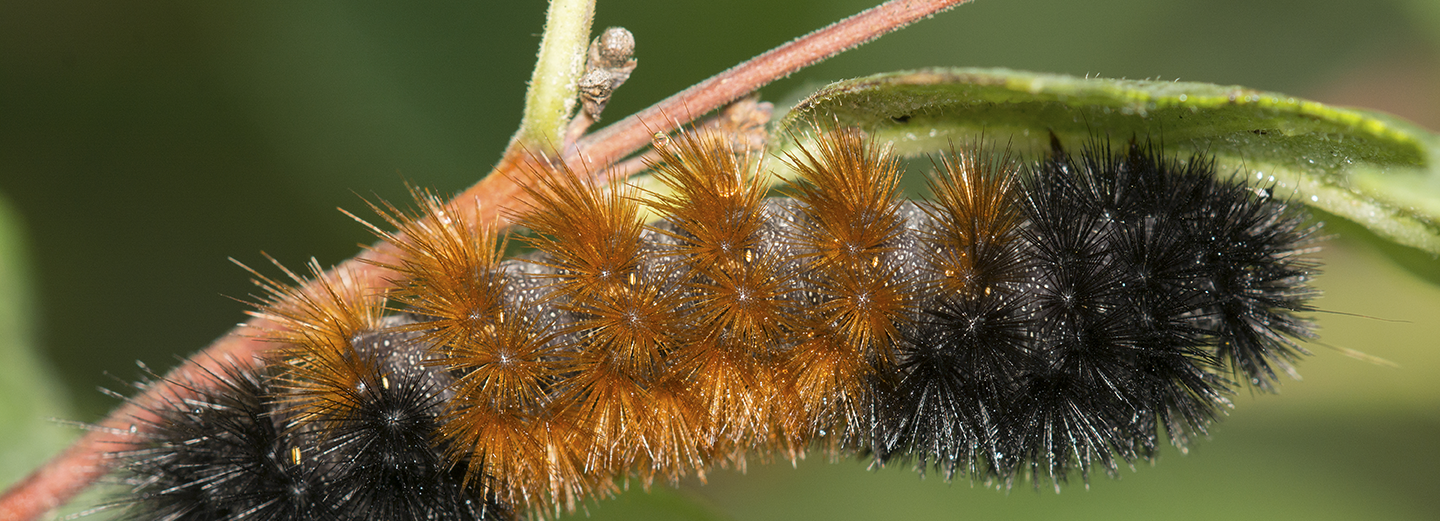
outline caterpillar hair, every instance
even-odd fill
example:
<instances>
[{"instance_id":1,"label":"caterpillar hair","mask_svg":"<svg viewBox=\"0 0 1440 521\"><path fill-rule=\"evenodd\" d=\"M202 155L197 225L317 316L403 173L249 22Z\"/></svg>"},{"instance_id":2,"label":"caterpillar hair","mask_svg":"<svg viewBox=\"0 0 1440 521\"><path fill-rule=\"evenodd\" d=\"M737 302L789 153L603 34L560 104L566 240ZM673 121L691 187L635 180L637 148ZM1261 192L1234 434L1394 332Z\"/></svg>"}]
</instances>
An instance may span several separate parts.
<instances>
[{"instance_id":1,"label":"caterpillar hair","mask_svg":"<svg viewBox=\"0 0 1440 521\"><path fill-rule=\"evenodd\" d=\"M427 356L416 334L387 329L379 314L381 299L358 293L344 270L327 277L312 263L313 295L257 274L255 282L270 294L269 305L259 314L283 326L272 331L271 339L283 344L276 362L258 370L230 360L222 371L205 375L222 385L213 389L191 382L174 382L180 393L156 406L139 448L118 453L131 490L129 499L118 502L124 519L509 519L504 507L465 492L462 478L445 458L445 448L434 437L453 377L422 365Z\"/></svg>"},{"instance_id":2,"label":"caterpillar hair","mask_svg":"<svg viewBox=\"0 0 1440 521\"><path fill-rule=\"evenodd\" d=\"M799 174L776 198L766 198L770 175L761 156L734 149L719 132L695 130L656 141L649 165L663 189L654 194L621 183L595 184L557 163L537 161L525 185L530 204L515 215L533 251L508 259L498 227L416 188L414 210L372 204L384 225L365 224L400 254L377 262L392 274L392 290L367 294L344 269L327 275L312 262L310 282L286 270L295 286L251 271L264 293L256 314L274 325L262 335L279 345L259 368L238 361L214 376L224 384L212 389L175 381L189 395L156 405L136 448L116 453L131 495L116 501L130 519L507 519L552 516L616 492L626 483L672 483L722 467L744 468L748 458L797 460L809 451L858 457L1011 487L1017 480L1060 487L1071 475L1114 474L1122 463L1154 459L1164 439L1182 448L1215 421L1239 386L1273 391L1278 373L1291 373L1314 329L1307 319L1319 232L1303 210L1218 171L1205 155L1177 158L1139 138L1115 148L1099 138L1076 153L1055 142L1048 156L1025 163L976 143L937 159L928 202L900 198L901 163L857 128L824 128L809 144L781 160ZM647 225L642 206L660 217Z\"/></svg>"}]
</instances>

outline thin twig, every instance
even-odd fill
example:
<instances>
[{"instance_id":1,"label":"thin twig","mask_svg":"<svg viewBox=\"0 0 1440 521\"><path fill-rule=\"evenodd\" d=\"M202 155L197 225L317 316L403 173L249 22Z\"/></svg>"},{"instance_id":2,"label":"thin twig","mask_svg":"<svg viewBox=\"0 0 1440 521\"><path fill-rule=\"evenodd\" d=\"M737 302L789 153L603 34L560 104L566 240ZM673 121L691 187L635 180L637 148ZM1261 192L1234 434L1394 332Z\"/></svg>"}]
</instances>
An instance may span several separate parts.
<instances>
[{"instance_id":1,"label":"thin twig","mask_svg":"<svg viewBox=\"0 0 1440 521\"><path fill-rule=\"evenodd\" d=\"M646 145L654 133L669 132L691 120L751 93L763 86L797 71L939 12L973 0L892 0L780 46L709 78L634 115L588 135L580 140L576 147L565 147L565 160L575 169L576 155L584 157L584 162L592 164L610 164Z\"/></svg>"}]
</instances>

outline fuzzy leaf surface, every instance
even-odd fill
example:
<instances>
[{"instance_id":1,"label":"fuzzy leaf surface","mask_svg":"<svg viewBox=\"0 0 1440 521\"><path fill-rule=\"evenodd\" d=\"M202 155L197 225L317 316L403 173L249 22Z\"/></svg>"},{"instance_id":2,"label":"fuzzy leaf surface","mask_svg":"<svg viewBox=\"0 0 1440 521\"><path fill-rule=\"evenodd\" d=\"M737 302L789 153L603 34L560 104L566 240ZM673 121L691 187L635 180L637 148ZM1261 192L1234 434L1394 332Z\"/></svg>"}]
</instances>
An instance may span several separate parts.
<instances>
[{"instance_id":1,"label":"fuzzy leaf surface","mask_svg":"<svg viewBox=\"0 0 1440 521\"><path fill-rule=\"evenodd\" d=\"M1242 172L1258 186L1273 187L1276 194L1355 221L1388 240L1440 255L1440 137L1401 119L1378 112L1336 107L1272 92L1193 82L1089 78L998 69L928 69L887 73L832 83L796 105L778 124L771 152L781 156L809 138L810 121L859 126L877 139L892 141L897 152L908 155L932 153L982 139L1030 156L1047 150L1052 131L1067 148L1078 148L1098 136L1121 142L1134 138L1156 140L1169 153L1184 157L1200 151L1215 156L1218 171Z\"/></svg>"}]
</instances>

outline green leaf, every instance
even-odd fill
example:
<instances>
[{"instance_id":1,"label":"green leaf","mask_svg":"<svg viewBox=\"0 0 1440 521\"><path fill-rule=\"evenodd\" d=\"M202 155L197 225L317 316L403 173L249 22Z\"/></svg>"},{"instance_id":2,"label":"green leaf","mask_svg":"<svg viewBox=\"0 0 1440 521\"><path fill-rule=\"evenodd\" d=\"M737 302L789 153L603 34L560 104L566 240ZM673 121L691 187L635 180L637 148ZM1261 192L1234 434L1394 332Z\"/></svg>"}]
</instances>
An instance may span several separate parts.
<instances>
[{"instance_id":1,"label":"green leaf","mask_svg":"<svg viewBox=\"0 0 1440 521\"><path fill-rule=\"evenodd\" d=\"M1047 150L1052 131L1067 148L1079 147L1097 135L1116 140L1151 139L1162 144L1168 153L1186 155L1203 151L1214 156L1220 171L1244 172L1248 179L1274 188L1277 193L1352 220L1397 243L1440 255L1440 137L1395 117L1375 112L1333 107L1288 96L1238 87L1186 82L1087 78L996 69L930 69L882 74L833 83L795 106L780 122L771 152L781 155L809 138L811 121L860 127L881 140L893 141L898 152L911 155L935 152L980 139L1008 144L1015 150L1029 154Z\"/></svg>"},{"instance_id":2,"label":"green leaf","mask_svg":"<svg viewBox=\"0 0 1440 521\"><path fill-rule=\"evenodd\" d=\"M26 255L16 213L12 211L7 201L0 197L0 490L7 488L65 446L80 431L56 423L50 419L70 417L67 399L53 373L41 360L34 350L33 317L33 301L28 285L29 270L25 263Z\"/></svg>"},{"instance_id":3,"label":"green leaf","mask_svg":"<svg viewBox=\"0 0 1440 521\"><path fill-rule=\"evenodd\" d=\"M561 520L590 521L627 520L718 521L724 521L730 518L696 494L662 485L658 485L648 490L643 490L641 486L626 490L612 498L606 499L585 507L579 512L561 517Z\"/></svg>"}]
</instances>

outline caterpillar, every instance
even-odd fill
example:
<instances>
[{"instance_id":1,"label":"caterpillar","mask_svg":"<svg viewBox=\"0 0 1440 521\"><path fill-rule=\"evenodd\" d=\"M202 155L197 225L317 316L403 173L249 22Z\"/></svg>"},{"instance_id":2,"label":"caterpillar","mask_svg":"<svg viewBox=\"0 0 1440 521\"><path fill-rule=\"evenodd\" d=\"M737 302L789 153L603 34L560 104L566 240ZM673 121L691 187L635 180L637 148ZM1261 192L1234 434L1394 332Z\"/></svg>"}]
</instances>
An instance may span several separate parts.
<instances>
[{"instance_id":1,"label":"caterpillar","mask_svg":"<svg viewBox=\"0 0 1440 521\"><path fill-rule=\"evenodd\" d=\"M58 321L66 325L62 329L70 331L86 330L91 331L99 331L108 336L102 341L95 341L77 342L73 341L67 343L81 343L104 345L108 347L111 353L124 352L131 352L123 346L127 343L124 338L127 331L131 332L133 337L141 337L145 338L144 343L152 344L157 346L162 345L172 346L177 343L173 341L163 341L159 337L143 332L145 328L136 328L128 327L137 323L146 322L150 321L132 320L128 320L124 318L122 313L98 313L86 314L77 309L72 309L66 305L56 306L51 307L62 308L66 310L64 313L50 313L51 316L63 316L64 318ZM216 376L220 379L229 379L235 382L243 388L248 385L243 382L246 378L250 378L251 373L246 372L242 372L231 375L231 371L225 370L216 370L210 374L208 378L199 378L205 382L192 380L188 377L172 376L169 380L159 377L152 377L152 382L143 386L148 390L153 390L158 388L173 387L177 387L183 389L189 386L190 390L198 393L205 392L210 392L209 383L217 379ZM75 255L75 257L83 256L87 256L106 259L105 263L125 267L121 272L125 273L125 278L129 280L143 280L148 285L153 283L150 281L157 277L147 277L143 273L136 270L134 264L149 264L145 262L131 262L129 266L124 263L115 263L110 260L115 258L114 256L117 250L114 248L95 248L98 250L109 250L102 253L97 253L85 255ZM242 227L244 229L258 229L263 225L260 221L264 219L269 219L273 221L291 221L291 219L286 219L280 211L270 211L273 210L282 210L286 205L273 200L274 195L270 195L271 199L265 199L266 207L266 211L255 213L251 212L250 215L254 216L254 219L247 219L246 226ZM195 323L196 321L186 318L177 307L173 305L166 309L175 310L173 316L168 312L160 314L163 319L153 321L156 328L162 328L167 332L181 331L185 328L186 323ZM198 236L202 235L221 236L225 236L227 241L236 241L225 246L227 254L235 250L235 244L243 244L243 238L238 238L233 236L233 231L223 228L212 228L210 223L205 223L204 227L205 233L198 233L184 234ZM10 492L7 492L5 497L0 499L0 509L7 513L7 515L32 516L39 515L35 513L29 514L14 514L14 512L26 511L23 507L19 510L12 510L11 505L21 503L21 501L12 502L11 500L21 496L17 494L12 496ZM63 206L55 205L56 201L43 198L26 197L22 192L18 199L22 201L28 200L33 201L39 200L45 203L39 206L49 206L53 208L60 208L54 212L63 215L70 215L70 212L66 211ZM94 297L93 301L98 302L103 301L103 296L108 292L102 289L92 288L83 282L76 282L75 285L80 286L87 286L86 294L87 300L93 300L89 297ZM104 230L103 224L109 222L112 226L116 224L108 218L103 220L99 219L89 220L86 227L93 231L100 230ZM489 511L493 508L504 508L498 503L490 503L488 499L480 501L480 506L471 512L482 511ZM126 185L130 185L143 188L138 192L145 192L143 182L137 182L137 179L129 176L113 176L117 179L123 178ZM72 322L70 316L87 315L87 317L84 321L87 327L79 328L69 327ZM117 208L113 208L108 212L99 212L112 218L118 217L122 218L128 216L129 212ZM429 168L410 166L406 165L393 168L401 170L406 172L406 175L411 175L416 172L424 170L428 172ZM113 293L124 294L127 302L133 303L136 296L135 292L132 288L121 291L111 291L107 293ZM1378 425L1385 424L1389 428L1388 422L1375 422L1351 421L1344 424L1348 427L1363 425L1374 424ZM63 234L55 234L47 232L42 228L36 228L37 232L34 236L52 238L57 236L64 237ZM1332 428L1318 429L1305 429L1297 423L1295 429L1297 433L1310 432L1332 431ZM172 294L170 290L158 291L153 289L159 286L154 286L151 290L157 293L165 293L170 296L169 302L184 301L183 297L177 298ZM66 178L63 176L11 176L17 179L6 178L7 181L14 181L19 178L23 177L30 178ZM250 171L265 170L265 168L249 168L249 163L241 162L236 162L236 164L243 165L247 165L238 169L242 171ZM1365 345L1380 344L1388 343L1384 340L1378 340L1374 338L1368 338L1364 340ZM132 199L128 197L122 198L113 196L116 195L112 192L104 194L106 199L131 201ZM50 497L51 502L58 498L62 502L64 497L68 497L67 492L61 491ZM215 174L219 174L219 171L209 167L203 168L190 168L189 171L206 171ZM214 291L214 281L210 281L205 284L194 284L194 286L202 286L209 289L204 291ZM315 252L316 246L307 244L307 249L306 253L319 253L324 258L325 254L323 251ZM200 334L208 335L213 334L213 326L208 328L203 326L197 327L203 331ZM110 164L103 168L93 169L99 171L103 170L108 172L113 170L124 171L123 167L110 168ZM191 201L211 200L201 196L188 197L183 200ZM117 158L108 154L95 155L106 157L106 162L111 163L115 162ZM120 257L125 258L133 258L134 251L130 251L121 249L125 253ZM192 338L189 340L182 340L178 342L181 344L192 344L198 341L198 338ZM72 360L82 358L89 360L98 360L99 357L86 356L84 357L68 357ZM182 281L185 277L181 276L170 277L170 275L183 275L179 274L167 273L167 278L171 278ZM52 293L47 287L46 295L47 299L54 298L57 302L64 299L51 297ZM286 231L287 235L295 235L295 228L287 226ZM75 243L84 243L88 241L70 239L64 239L64 242ZM127 132L114 132L113 135L120 136L128 136L133 133ZM1407 461L1420 461L1425 458L1411 458L1412 454L1407 454ZM73 472L77 468L73 465L68 467L58 467L64 470ZM11 491L16 491L33 490L33 487L25 489L17 486ZM267 246L275 246L275 241L272 239L266 239ZM1235 439L1227 434L1218 437L1223 440ZM140 308L153 308L154 306L132 305L129 307ZM1401 446L1405 444L1385 443L1383 445L1392 447ZM110 325L104 324L104 317L107 317L114 322ZM92 362L104 366L113 366L114 363L96 362ZM256 382L267 382L270 375L266 375L266 378L259 378ZM94 439L95 431L86 436L87 440ZM1024 473L1015 473L1016 479L1023 479ZM1376 293L1384 292L1384 290L1374 289L1367 289L1368 292L1372 291ZM53 259L48 259L42 264L53 265ZM27 449L22 448L16 448L11 451L17 453ZM1336 337L1332 335L1333 331L1327 332L1327 337L1334 339ZM234 294L233 290L221 290L222 293ZM18 78L24 78L29 77L32 75L14 75ZM1395 311L1388 313L1378 313L1382 315L1396 315ZM114 233L110 235L117 236L124 235L128 237L129 234ZM145 241L134 241L130 246L143 243ZM379 380L380 387L384 387L385 379ZM125 306L107 306L113 310L116 308L122 308ZM1124 464L1124 459L1122 456L1116 463ZM73 197L73 199L84 201L85 197ZM42 222L48 220L42 217L34 220ZM1381 270L1373 270L1367 269L1363 272L1370 273ZM214 400L220 400L220 395L212 395ZM1329 449L1324 451L1315 451L1315 453L1330 453ZM118 228L133 228L132 227L121 226L115 226L111 229ZM325 206L324 204L318 205L309 204L301 206ZM122 354L123 357L133 357L133 354ZM390 171L391 167L381 167L380 169ZM886 462L894 462L895 458L883 460ZM47 75L33 75L37 78L43 78ZM231 177L222 175L213 175L210 177ZM1287 191L1282 183L1281 193ZM57 344L67 344L62 340L55 342ZM151 227L149 222L144 222L146 228ZM1287 482L1291 480L1272 480L1278 482ZM41 494L45 494L47 489L41 488ZM30 508L29 512L39 512L34 508ZM123 328L116 326L123 323L127 326ZM1327 381L1323 376L1316 381ZM145 203L141 203L136 206L150 206ZM119 222L123 222L123 219L114 219L113 221ZM209 313L212 317L220 314L218 313ZM216 256L212 253L208 256L213 259ZM40 509L42 510L49 507L41 505ZM500 81L499 83L519 83L517 82L508 82ZM373 163L386 163L383 161L373 161ZM190 221L202 221L197 219L186 219ZM179 307L190 308L194 306L189 305ZM61 220L59 219L48 219L53 222ZM219 157L226 157L223 153L216 156ZM238 204L235 206L252 206L250 205ZM896 467L903 466L898 464L889 465ZM83 187L82 187L79 194L83 196ZM225 299L207 299L210 300L219 300L223 302ZM66 89L60 89L56 92L64 92ZM178 264L197 264L191 263L181 262ZM71 458L67 461L75 461L77 458ZM1069 497L1075 497L1074 493L1066 496ZM244 184L250 184L253 182L248 180ZM143 355L152 358L156 355ZM123 415L117 415L116 418L123 418ZM246 247L240 245L240 249L244 250ZM170 350L171 348L165 346L164 350ZM1242 410L1249 411L1254 409L1247 408ZM849 447L841 447L839 448L848 450ZM286 194L294 190L285 190ZM199 359L203 365L203 356ZM1329 379L1328 382L1334 382L1335 379ZM206 122L207 127L213 122ZM106 428L113 428L107 423ZM1173 466L1163 467L1167 470ZM1237 483L1227 479L1226 482ZM54 491L58 489L52 488L48 491ZM134 41L145 41L142 38ZM875 460L868 457L864 460ZM184 400L177 396L176 400ZM1405 432L1402 428L1397 432ZM286 461L283 457L278 461ZM1076 469L1068 469L1073 473ZM904 453L898 458L903 459ZM652 58L647 54L647 60ZM1368 452L1374 454L1374 449ZM123 424L118 428L124 429ZM159 193L153 189L149 191ZM1352 340L1351 344L1358 343ZM181 373L179 371L171 374L176 374ZM77 478L72 484L79 481ZM82 58L81 63L86 63ZM230 199L229 194L227 194L227 199ZM127 203L126 210L130 207ZM1309 370L1314 370L1313 365ZM487 62L488 68L491 62ZM82 145L76 148L84 148ZM1361 443L1353 443L1357 446ZM289 454L285 454L281 456L289 456ZM93 464L90 472L93 472ZM37 471L37 475L43 473ZM42 502L46 501L42 496ZM0 515L0 517L6 517L6 515ZM187 217L192 214L186 213ZM53 162L58 164L64 162ZM99 372L92 370L88 372ZM1233 427L1234 423L1228 425ZM314 201L307 201L308 204ZM117 278L115 277L104 277L107 278ZM725 475L723 472L718 475ZM1398 481L1401 478L1394 478ZM113 118L118 120L123 118ZM80 133L76 133L78 138ZM498 137L494 141L498 142ZM351 182L355 182L352 177ZM281 257L286 257L282 253ZM225 363L229 363L228 358ZM1296 389L1292 385L1291 389ZM1355 392L1352 388L1350 392ZM987 478L977 478L983 480ZM711 486L711 491L715 488ZM270 385L268 382L264 385ZM136 403L145 403L137 401ZM1269 455L1270 451L1265 454ZM16 193L12 189L12 193ZM235 200L239 200L238 196ZM258 383L254 385L262 385ZM1033 477L1033 473L1029 476ZM1002 485L1005 481L1001 481ZM149 154L144 154L148 157ZM297 459L292 457L292 460ZM226 162L222 160L221 163ZM371 386L372 389L376 387Z\"/></svg>"},{"instance_id":2,"label":"caterpillar","mask_svg":"<svg viewBox=\"0 0 1440 521\"><path fill-rule=\"evenodd\" d=\"M1217 173L1203 155L1180 160L1138 140L1116 150L1099 141L1072 155L1055 142L1051 155L1025 165L974 147L938 159L929 202L900 201L898 160L856 129L835 128L785 160L801 174L781 198L767 198L761 161L735 152L723 136L699 131L656 143L655 171L669 193L645 195L623 185L595 186L559 166L542 168L526 186L535 203L519 217L534 253L507 260L497 231L418 189L414 212L381 203L372 206L388 227L366 225L403 253L391 264L396 290L366 295L342 271L329 275L311 265L317 284L296 286L251 271L267 296L258 314L279 326L265 333L279 354L261 371L238 366L216 375L227 384L212 392L178 382L198 397L164 402L138 448L120 453L133 496L118 502L132 519L502 519L562 512L615 491L622 480L673 482L718 467L744 467L748 458L796 460L808 450L853 455L1009 486L1018 480L1057 487L1073 474L1115 473L1120 463L1151 459L1166 438L1180 447L1207 428L1238 384L1268 390L1303 352L1296 341L1314 336L1306 319L1318 229L1299 208ZM640 217L643 203L662 217L651 226Z\"/></svg>"}]
</instances>

